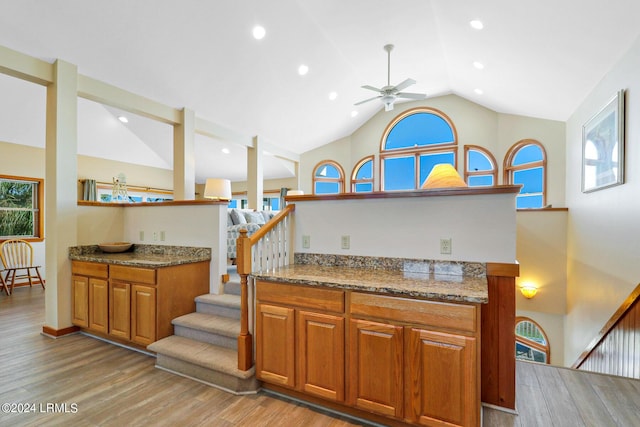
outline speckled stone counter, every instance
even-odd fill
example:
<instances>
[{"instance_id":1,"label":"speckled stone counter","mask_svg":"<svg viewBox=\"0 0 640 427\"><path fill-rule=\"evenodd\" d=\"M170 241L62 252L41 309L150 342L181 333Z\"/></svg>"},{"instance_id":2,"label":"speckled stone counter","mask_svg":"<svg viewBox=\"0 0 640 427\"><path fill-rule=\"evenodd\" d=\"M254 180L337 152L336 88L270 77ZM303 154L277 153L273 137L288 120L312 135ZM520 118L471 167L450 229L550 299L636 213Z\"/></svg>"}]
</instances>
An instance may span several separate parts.
<instances>
[{"instance_id":1,"label":"speckled stone counter","mask_svg":"<svg viewBox=\"0 0 640 427\"><path fill-rule=\"evenodd\" d=\"M113 264L138 267L159 268L211 260L211 248L176 246L154 245L139 245L135 244L130 250L120 253L106 253L100 250L99 246L95 245L89 245L73 247L69 247L69 256L70 260Z\"/></svg>"},{"instance_id":2,"label":"speckled stone counter","mask_svg":"<svg viewBox=\"0 0 640 427\"><path fill-rule=\"evenodd\" d=\"M253 272L252 276L259 280L311 286L315 286L381 293L392 295L450 301L476 303L488 303L486 271L484 264L422 260L410 260L383 258L360 257L351 263L346 256L321 255L300 257L296 253L296 264L291 265L267 272ZM325 257L332 257L329 262Z\"/></svg>"}]
</instances>

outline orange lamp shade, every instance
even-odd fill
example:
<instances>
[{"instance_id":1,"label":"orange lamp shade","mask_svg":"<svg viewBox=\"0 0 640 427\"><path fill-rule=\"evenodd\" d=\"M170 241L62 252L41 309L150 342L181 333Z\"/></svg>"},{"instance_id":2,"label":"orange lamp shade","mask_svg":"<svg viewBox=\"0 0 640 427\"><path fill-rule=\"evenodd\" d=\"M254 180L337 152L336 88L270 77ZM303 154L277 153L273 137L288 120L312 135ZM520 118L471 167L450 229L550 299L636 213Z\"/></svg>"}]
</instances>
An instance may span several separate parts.
<instances>
[{"instance_id":1,"label":"orange lamp shade","mask_svg":"<svg viewBox=\"0 0 640 427\"><path fill-rule=\"evenodd\" d=\"M455 168L450 164L436 164L433 168L429 175L420 188L426 189L458 187L467 187L467 184L462 179Z\"/></svg>"}]
</instances>

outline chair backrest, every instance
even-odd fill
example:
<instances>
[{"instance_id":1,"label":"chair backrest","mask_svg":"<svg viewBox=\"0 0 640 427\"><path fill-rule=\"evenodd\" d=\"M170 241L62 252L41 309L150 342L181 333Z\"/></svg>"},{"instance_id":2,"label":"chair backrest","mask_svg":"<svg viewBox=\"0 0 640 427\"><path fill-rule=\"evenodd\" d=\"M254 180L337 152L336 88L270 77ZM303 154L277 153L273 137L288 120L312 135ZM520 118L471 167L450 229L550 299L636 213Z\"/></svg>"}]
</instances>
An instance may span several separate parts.
<instances>
[{"instance_id":1,"label":"chair backrest","mask_svg":"<svg viewBox=\"0 0 640 427\"><path fill-rule=\"evenodd\" d=\"M0 244L0 258L5 269L27 267L32 266L33 253L33 249L30 243L26 241L18 239L10 239L12 240L7 240Z\"/></svg>"}]
</instances>

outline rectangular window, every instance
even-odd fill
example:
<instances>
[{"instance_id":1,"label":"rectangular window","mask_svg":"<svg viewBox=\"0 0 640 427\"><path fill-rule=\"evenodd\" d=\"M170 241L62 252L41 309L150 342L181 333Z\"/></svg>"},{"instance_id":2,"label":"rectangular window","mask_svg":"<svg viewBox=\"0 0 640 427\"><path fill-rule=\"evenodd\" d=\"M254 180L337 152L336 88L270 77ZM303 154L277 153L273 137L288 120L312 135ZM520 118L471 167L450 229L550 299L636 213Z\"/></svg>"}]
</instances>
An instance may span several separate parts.
<instances>
[{"instance_id":1,"label":"rectangular window","mask_svg":"<svg viewBox=\"0 0 640 427\"><path fill-rule=\"evenodd\" d=\"M405 190L413 190L416 188L415 177L415 156L408 157L388 157L383 159L384 185L384 191Z\"/></svg>"},{"instance_id":2,"label":"rectangular window","mask_svg":"<svg viewBox=\"0 0 640 427\"><path fill-rule=\"evenodd\" d=\"M43 214L41 210L43 206L43 179L6 176L0 175L0 240L12 238L21 238L29 240L41 240L43 236Z\"/></svg>"}]
</instances>

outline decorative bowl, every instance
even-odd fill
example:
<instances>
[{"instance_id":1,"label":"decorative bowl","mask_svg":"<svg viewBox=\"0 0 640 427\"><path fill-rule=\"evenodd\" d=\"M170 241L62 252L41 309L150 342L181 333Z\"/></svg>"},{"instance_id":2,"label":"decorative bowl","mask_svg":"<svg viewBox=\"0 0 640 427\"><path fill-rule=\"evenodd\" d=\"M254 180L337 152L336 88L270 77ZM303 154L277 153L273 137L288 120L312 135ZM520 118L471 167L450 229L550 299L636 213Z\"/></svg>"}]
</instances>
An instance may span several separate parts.
<instances>
[{"instance_id":1,"label":"decorative bowl","mask_svg":"<svg viewBox=\"0 0 640 427\"><path fill-rule=\"evenodd\" d=\"M104 252L109 253L115 253L124 252L131 248L132 243L126 242L110 242L108 243L102 243L98 245L100 249Z\"/></svg>"}]
</instances>

